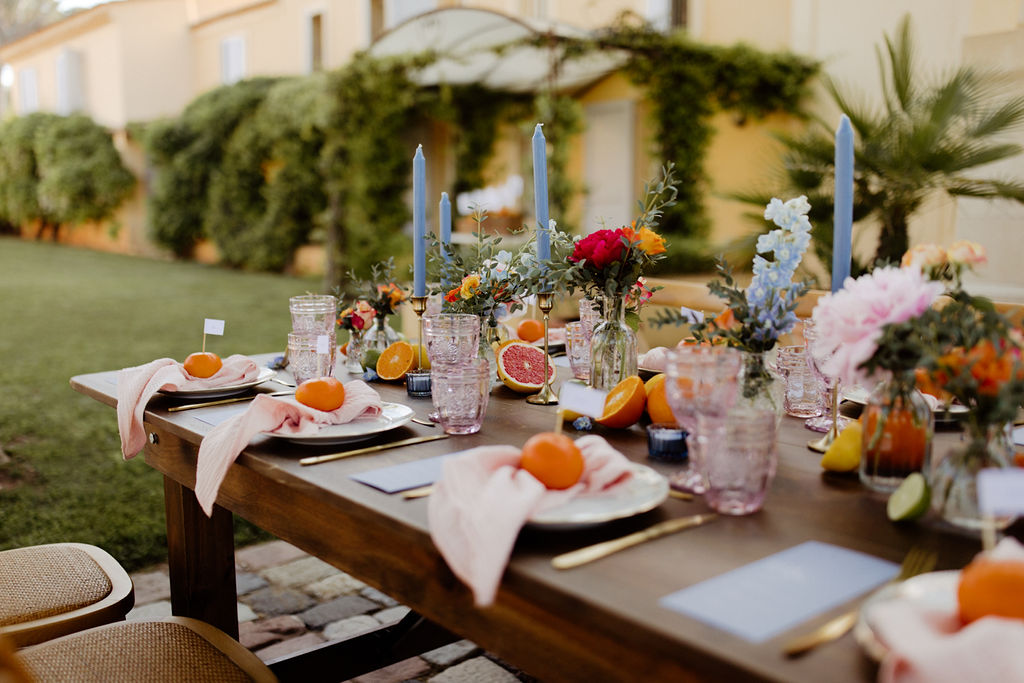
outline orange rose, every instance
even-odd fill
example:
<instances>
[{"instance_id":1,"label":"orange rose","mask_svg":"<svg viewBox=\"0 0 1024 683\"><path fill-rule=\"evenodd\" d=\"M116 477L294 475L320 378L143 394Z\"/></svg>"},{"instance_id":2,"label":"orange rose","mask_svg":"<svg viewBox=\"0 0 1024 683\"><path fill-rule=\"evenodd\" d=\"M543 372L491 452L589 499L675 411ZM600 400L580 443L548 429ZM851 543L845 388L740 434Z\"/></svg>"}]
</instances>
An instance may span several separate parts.
<instances>
[{"instance_id":1,"label":"orange rose","mask_svg":"<svg viewBox=\"0 0 1024 683\"><path fill-rule=\"evenodd\" d=\"M629 241L633 243L639 243L640 249L649 255L654 255L666 252L664 239L646 226L637 231L630 227L623 227L622 231Z\"/></svg>"}]
</instances>

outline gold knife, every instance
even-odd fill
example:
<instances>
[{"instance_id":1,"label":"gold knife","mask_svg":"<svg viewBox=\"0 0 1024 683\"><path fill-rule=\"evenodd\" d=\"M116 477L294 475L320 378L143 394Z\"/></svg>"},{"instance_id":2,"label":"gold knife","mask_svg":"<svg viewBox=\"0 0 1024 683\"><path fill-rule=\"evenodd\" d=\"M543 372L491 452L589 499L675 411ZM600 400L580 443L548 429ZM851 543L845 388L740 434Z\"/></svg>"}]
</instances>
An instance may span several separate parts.
<instances>
[{"instance_id":1,"label":"gold knife","mask_svg":"<svg viewBox=\"0 0 1024 683\"><path fill-rule=\"evenodd\" d=\"M383 450L398 447L448 438L448 434L435 435L410 438L393 442L346 451L318 456L307 457L299 460L301 465L312 465Z\"/></svg>"},{"instance_id":2,"label":"gold knife","mask_svg":"<svg viewBox=\"0 0 1024 683\"><path fill-rule=\"evenodd\" d=\"M559 555L552 559L552 565L558 569L567 569L574 568L624 549L662 536L698 526L715 519L718 515L714 513L705 513L662 521L638 532Z\"/></svg>"},{"instance_id":3,"label":"gold knife","mask_svg":"<svg viewBox=\"0 0 1024 683\"><path fill-rule=\"evenodd\" d=\"M258 395L281 396L294 394L294 390L290 391L283 391L251 395L246 396L229 398L199 403L176 406L168 408L168 412L176 412L206 407L224 405L254 400Z\"/></svg>"}]
</instances>

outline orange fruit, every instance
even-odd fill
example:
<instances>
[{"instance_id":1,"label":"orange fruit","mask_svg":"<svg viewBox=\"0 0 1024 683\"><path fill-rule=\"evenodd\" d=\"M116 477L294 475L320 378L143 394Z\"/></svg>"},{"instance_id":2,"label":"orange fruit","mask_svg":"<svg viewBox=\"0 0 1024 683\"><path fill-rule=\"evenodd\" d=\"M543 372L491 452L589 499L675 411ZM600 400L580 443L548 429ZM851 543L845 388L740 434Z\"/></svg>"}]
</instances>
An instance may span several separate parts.
<instances>
[{"instance_id":1,"label":"orange fruit","mask_svg":"<svg viewBox=\"0 0 1024 683\"><path fill-rule=\"evenodd\" d=\"M506 386L520 393L533 393L539 391L543 386L545 377L544 370L546 365L548 377L554 379L556 371L554 363L550 357L546 357L542 349L522 341L514 341L498 347L496 355L497 371L499 376Z\"/></svg>"},{"instance_id":2,"label":"orange fruit","mask_svg":"<svg viewBox=\"0 0 1024 683\"><path fill-rule=\"evenodd\" d=\"M410 344L403 341L397 341L388 346L380 355L377 361L375 370L381 380L399 380L416 367L416 349Z\"/></svg>"},{"instance_id":3,"label":"orange fruit","mask_svg":"<svg viewBox=\"0 0 1024 683\"><path fill-rule=\"evenodd\" d=\"M584 469L584 460L581 452L572 439L565 435L547 432L534 435L525 444L521 453L520 466L536 478L549 489L566 489L578 482Z\"/></svg>"},{"instance_id":4,"label":"orange fruit","mask_svg":"<svg viewBox=\"0 0 1024 683\"><path fill-rule=\"evenodd\" d=\"M646 394L642 380L635 375L623 379L607 394L603 416L597 420L598 423L608 427L617 428L628 428L637 422L643 414L646 402Z\"/></svg>"},{"instance_id":5,"label":"orange fruit","mask_svg":"<svg viewBox=\"0 0 1024 683\"><path fill-rule=\"evenodd\" d=\"M968 623L982 617L992 615L1013 618L1024 619L1024 560L997 560L980 556L962 570L958 590L958 599L961 618Z\"/></svg>"},{"instance_id":6,"label":"orange fruit","mask_svg":"<svg viewBox=\"0 0 1024 683\"><path fill-rule=\"evenodd\" d=\"M533 319L524 319L519 324L517 328L517 334L520 339L529 342L533 342L543 337L543 325L540 321Z\"/></svg>"},{"instance_id":7,"label":"orange fruit","mask_svg":"<svg viewBox=\"0 0 1024 683\"><path fill-rule=\"evenodd\" d=\"M662 372L648 379L644 386L646 397L646 410L652 423L675 423L676 419L668 403L665 385L666 375Z\"/></svg>"},{"instance_id":8,"label":"orange fruit","mask_svg":"<svg viewBox=\"0 0 1024 683\"><path fill-rule=\"evenodd\" d=\"M209 352L196 352L188 356L184 362L183 366L186 372L196 378L209 378L218 372L222 366L221 358L216 354Z\"/></svg>"},{"instance_id":9,"label":"orange fruit","mask_svg":"<svg viewBox=\"0 0 1024 683\"><path fill-rule=\"evenodd\" d=\"M315 409L328 412L338 409L345 401L345 390L343 384L337 379L333 377L322 377L304 381L296 388L295 397L298 402Z\"/></svg>"}]
</instances>

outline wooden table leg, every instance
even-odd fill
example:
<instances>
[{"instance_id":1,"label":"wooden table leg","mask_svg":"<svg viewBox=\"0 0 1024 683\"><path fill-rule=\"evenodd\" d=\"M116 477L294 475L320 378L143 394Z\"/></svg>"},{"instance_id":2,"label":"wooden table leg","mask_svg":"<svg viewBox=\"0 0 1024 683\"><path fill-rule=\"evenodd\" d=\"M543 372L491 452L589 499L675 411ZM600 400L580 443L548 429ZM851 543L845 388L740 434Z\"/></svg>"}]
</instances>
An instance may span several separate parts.
<instances>
[{"instance_id":1,"label":"wooden table leg","mask_svg":"<svg viewBox=\"0 0 1024 683\"><path fill-rule=\"evenodd\" d=\"M200 507L192 490L165 476L164 487L172 611L174 615L197 618L219 628L234 638L238 639L238 629L233 534L233 517L230 511L215 505L212 517L208 518Z\"/></svg>"}]
</instances>

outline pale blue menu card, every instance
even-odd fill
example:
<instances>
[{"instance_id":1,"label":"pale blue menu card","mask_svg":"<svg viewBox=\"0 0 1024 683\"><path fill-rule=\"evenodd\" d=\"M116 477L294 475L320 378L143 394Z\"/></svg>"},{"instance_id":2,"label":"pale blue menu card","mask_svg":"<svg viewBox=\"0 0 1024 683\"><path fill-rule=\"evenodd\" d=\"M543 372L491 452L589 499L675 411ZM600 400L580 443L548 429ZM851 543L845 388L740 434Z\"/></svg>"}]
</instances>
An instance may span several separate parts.
<instances>
[{"instance_id":1,"label":"pale blue menu card","mask_svg":"<svg viewBox=\"0 0 1024 683\"><path fill-rule=\"evenodd\" d=\"M898 565L863 553L816 541L808 541L663 597L659 602L662 606L682 613L753 642L768 640L813 617L836 607L893 578L899 571Z\"/></svg>"},{"instance_id":2,"label":"pale blue menu card","mask_svg":"<svg viewBox=\"0 0 1024 683\"><path fill-rule=\"evenodd\" d=\"M380 490L386 493L394 493L431 484L441 477L441 466L444 459L460 453L451 453L372 470L350 476L350 478Z\"/></svg>"}]
</instances>

